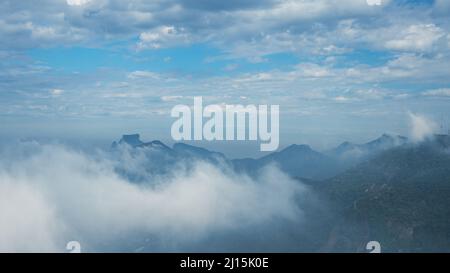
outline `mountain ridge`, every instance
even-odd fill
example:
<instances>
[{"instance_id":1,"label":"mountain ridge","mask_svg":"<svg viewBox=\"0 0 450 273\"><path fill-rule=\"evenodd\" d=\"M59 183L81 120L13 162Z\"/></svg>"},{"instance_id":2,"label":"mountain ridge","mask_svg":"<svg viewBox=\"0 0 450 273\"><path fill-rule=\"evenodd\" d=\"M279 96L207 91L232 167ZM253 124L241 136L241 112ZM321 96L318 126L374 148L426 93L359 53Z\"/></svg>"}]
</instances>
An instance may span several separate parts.
<instances>
[{"instance_id":1,"label":"mountain ridge","mask_svg":"<svg viewBox=\"0 0 450 273\"><path fill-rule=\"evenodd\" d=\"M329 160L333 164L342 161L342 157L329 155L315 151L308 145L291 145L279 151L256 159L250 158L229 160L223 154L210 151L206 149L182 143L175 144L171 148L158 141L146 142L152 145L138 144L131 151L149 151L150 157L155 154L157 165L145 166L151 171L160 171L167 166L170 170L177 160L183 160L191 165L198 159L208 161L219 166L224 162L236 170L250 175L257 174L258 170L270 164L275 164L292 177L311 189L312 194L321 200L321 209L306 211L312 224L312 235L316 234L314 238L314 246L321 246L320 251L331 252L364 252L367 241L376 240L382 244L383 252L430 252L441 251L450 252L450 222L447 217L450 213L450 135L437 135L419 143L407 142L405 137L384 135L364 144L353 144L345 141L340 147L350 148L360 145L371 148L369 155L346 166L338 165L341 169L333 169L337 165L322 165ZM154 149L163 145L172 152L168 155L164 149ZM146 177L131 177L137 181ZM134 136L132 143L139 144Z\"/></svg>"},{"instance_id":2,"label":"mountain ridge","mask_svg":"<svg viewBox=\"0 0 450 273\"><path fill-rule=\"evenodd\" d=\"M327 179L336 175L357 164L367 157L390 148L407 143L407 137L384 134L376 139L363 144L354 144L349 142L345 142L328 152L320 152L313 149L308 145L304 144L292 144L280 150L258 158L229 159L222 153L195 146L180 142L173 144L171 148L158 140L147 142L142 141L139 134L123 135L119 142L113 142L112 148L116 148L120 145L128 145L134 148L151 148L167 154L172 157L172 161L179 159L190 159L203 160L214 164L225 163L233 167L237 172L255 175L263 168L271 164L275 164L284 172L293 177L302 177L306 179L319 180ZM351 155L355 150L360 151L355 155Z\"/></svg>"}]
</instances>

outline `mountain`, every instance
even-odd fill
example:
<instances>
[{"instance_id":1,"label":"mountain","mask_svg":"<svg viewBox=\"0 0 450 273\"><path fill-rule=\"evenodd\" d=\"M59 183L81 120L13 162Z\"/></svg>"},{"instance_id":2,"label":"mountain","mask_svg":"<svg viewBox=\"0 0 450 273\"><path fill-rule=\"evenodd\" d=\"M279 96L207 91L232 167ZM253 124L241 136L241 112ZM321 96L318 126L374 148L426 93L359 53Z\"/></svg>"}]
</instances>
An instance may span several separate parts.
<instances>
[{"instance_id":1,"label":"mountain","mask_svg":"<svg viewBox=\"0 0 450 273\"><path fill-rule=\"evenodd\" d=\"M149 142L148 142L140 144L140 145L134 147L142 147L155 149L168 152L171 152L171 148L166 145L162 142L158 140L153 141Z\"/></svg>"},{"instance_id":2,"label":"mountain","mask_svg":"<svg viewBox=\"0 0 450 273\"><path fill-rule=\"evenodd\" d=\"M139 133L138 134L124 135L119 141L112 144L113 150L117 150L119 146L126 145L137 150L131 153L131 155L144 152L149 165L154 167L144 166L143 168L152 173L163 173L170 169L168 166L172 166L178 162L183 161L190 165L198 160L208 162L217 166L230 166L239 172L244 172L250 174L255 174L264 167L270 164L275 164L288 174L294 177L302 177L310 179L322 179L330 177L334 175L340 171L339 163L331 157L322 153L315 151L306 145L292 145L279 152L272 153L259 159L243 159L229 160L221 153L190 145L183 143L175 143L172 148L157 140L156 141L146 142L141 141Z\"/></svg>"},{"instance_id":3,"label":"mountain","mask_svg":"<svg viewBox=\"0 0 450 273\"><path fill-rule=\"evenodd\" d=\"M118 143L117 142L113 142L112 146L115 147L118 145L122 145L126 144L131 146L132 147L136 147L143 144L143 143L140 139L140 135L138 134L133 134L129 135L123 135L121 139L120 139Z\"/></svg>"},{"instance_id":4,"label":"mountain","mask_svg":"<svg viewBox=\"0 0 450 273\"><path fill-rule=\"evenodd\" d=\"M154 153L150 157L155 161L154 165L166 170L168 167L163 164L173 164L179 161L189 161L189 165L195 161L200 160L205 161L218 166L224 165L233 167L236 171L253 175L257 174L261 169L271 164L277 165L282 170L292 177L297 177L314 180L323 180L334 176L357 164L367 157L372 156L382 151L407 143L407 138L399 136L393 136L385 134L379 138L370 142L363 144L354 144L345 142L336 148L326 153L322 153L315 151L308 145L299 145L293 144L282 150L257 159L249 158L230 160L223 154L183 143L175 143L172 148L159 141L144 142L140 140L139 134L123 135L120 141L113 143L112 147L116 148L120 145L127 145L133 148L147 148L148 153ZM158 172L155 168L154 172Z\"/></svg>"},{"instance_id":5,"label":"mountain","mask_svg":"<svg viewBox=\"0 0 450 273\"><path fill-rule=\"evenodd\" d=\"M210 151L206 149L190 145L183 143L175 143L173 146L173 150L179 157L184 158L194 159L207 161L214 164L225 163L229 160L222 154L222 153Z\"/></svg>"},{"instance_id":6,"label":"mountain","mask_svg":"<svg viewBox=\"0 0 450 273\"><path fill-rule=\"evenodd\" d=\"M222 154L198 147L181 143L177 143L170 147L159 141L143 142L136 134L124 136L113 145L113 152L121 152L120 146L125 145L133 149L125 149L126 156L120 157L124 164L118 164L118 172L132 181L152 181L152 175L166 175L177 164L181 161L186 163L188 167L201 160L220 166L232 166L235 170L252 175L268 164L274 164L293 177L298 177L300 181L311 189L311 195L320 199L320 209L306 209L305 214L310 232L305 240L320 251L331 252L366 252L366 243L375 240L381 242L382 252L450 252L450 136L439 135L420 143L411 143L404 137L386 135L364 144L354 144L346 142L326 154L315 151L307 145L292 145L282 150L257 159L252 158L229 160ZM358 160L348 159L348 155L356 152L362 152ZM130 156L140 160L129 160Z\"/></svg>"},{"instance_id":7,"label":"mountain","mask_svg":"<svg viewBox=\"0 0 450 273\"><path fill-rule=\"evenodd\" d=\"M363 243L372 240L378 240L382 244L384 251L397 252L408 251L428 252L441 251L450 252L450 136L436 136L432 139L418 144L407 144L387 150L331 179L315 184L314 187L330 201L330 207L335 208L340 220L331 232L334 244L329 244L327 251L352 251L364 249Z\"/></svg>"},{"instance_id":8,"label":"mountain","mask_svg":"<svg viewBox=\"0 0 450 273\"><path fill-rule=\"evenodd\" d=\"M236 170L240 172L246 172L252 174L256 173L262 168L270 164L275 164L282 170L293 177L297 177L309 180L323 180L334 176L356 165L362 161L383 151L399 146L407 144L408 140L406 137L383 134L382 136L374 140L364 144L354 144L349 142L345 142L330 151L323 153L315 151L307 145L292 145L279 152L275 152L258 159L247 158L232 160L233 164Z\"/></svg>"},{"instance_id":9,"label":"mountain","mask_svg":"<svg viewBox=\"0 0 450 273\"><path fill-rule=\"evenodd\" d=\"M365 161L341 174L325 182L336 187L344 188L348 185L379 184L388 184L390 185L407 181L415 181L420 178L421 179L431 174L439 173L443 170L450 170L449 158L450 136L436 136L435 138L418 144L409 144L397 147L384 151L367 161Z\"/></svg>"},{"instance_id":10,"label":"mountain","mask_svg":"<svg viewBox=\"0 0 450 273\"><path fill-rule=\"evenodd\" d=\"M182 143L175 143L172 148L157 140L146 142L141 141L139 133L138 134L124 135L118 142L113 142L111 146L111 151L115 154L114 158L118 160L116 171L129 180L135 182L140 182L151 181L153 176L158 175L166 175L170 174L173 168L180 167L190 170L196 162L203 161L212 164L218 167L225 167L230 166L230 162L223 154L198 147Z\"/></svg>"},{"instance_id":11,"label":"mountain","mask_svg":"<svg viewBox=\"0 0 450 273\"><path fill-rule=\"evenodd\" d=\"M364 144L354 144L349 142L345 142L333 149L327 153L331 156L352 161L356 161L383 151L399 146L403 145L408 143L408 138L399 135L395 136L386 134L383 134L382 136L372 141L368 142Z\"/></svg>"},{"instance_id":12,"label":"mountain","mask_svg":"<svg viewBox=\"0 0 450 273\"><path fill-rule=\"evenodd\" d=\"M118 142L114 141L111 146L112 148L116 148L120 145L128 145L132 147L133 148L143 147L156 149L170 151L171 149L161 141L157 140L149 142L145 142L141 141L140 136L139 134L131 134L129 135L123 135L121 139Z\"/></svg>"},{"instance_id":13,"label":"mountain","mask_svg":"<svg viewBox=\"0 0 450 273\"><path fill-rule=\"evenodd\" d=\"M275 152L258 159L251 159L249 158L233 160L233 164L236 170L243 172L243 171L253 173L270 164L275 164L282 170L293 177L302 177L310 179L322 179L333 176L340 170L338 162L332 158L319 152L315 151L307 145L297 145L293 144L279 152Z\"/></svg>"}]
</instances>

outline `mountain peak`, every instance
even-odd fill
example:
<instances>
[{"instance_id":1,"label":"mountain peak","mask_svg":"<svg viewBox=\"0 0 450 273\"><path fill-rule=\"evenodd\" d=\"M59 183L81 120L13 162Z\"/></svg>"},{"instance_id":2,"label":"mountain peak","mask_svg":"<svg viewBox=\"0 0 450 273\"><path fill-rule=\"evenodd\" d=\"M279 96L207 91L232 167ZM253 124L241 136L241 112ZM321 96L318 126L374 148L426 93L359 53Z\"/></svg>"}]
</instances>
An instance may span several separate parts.
<instances>
[{"instance_id":1,"label":"mountain peak","mask_svg":"<svg viewBox=\"0 0 450 273\"><path fill-rule=\"evenodd\" d=\"M112 145L113 149L114 148L118 145L126 144L134 148L141 147L148 147L166 150L171 150L169 147L162 142L158 140L156 140L149 142L144 142L140 140L140 135L138 134L130 134L126 135L123 135L121 139L118 142L114 141Z\"/></svg>"},{"instance_id":2,"label":"mountain peak","mask_svg":"<svg viewBox=\"0 0 450 273\"><path fill-rule=\"evenodd\" d=\"M119 144L124 144L124 143L129 145L133 147L135 147L143 144L143 143L140 139L140 135L138 134L130 134L128 135L123 135L120 141L119 140Z\"/></svg>"},{"instance_id":3,"label":"mountain peak","mask_svg":"<svg viewBox=\"0 0 450 273\"><path fill-rule=\"evenodd\" d=\"M346 141L342 143L337 147L336 146L336 150L339 149L343 149L352 148L356 146L357 145L348 141Z\"/></svg>"},{"instance_id":4,"label":"mountain peak","mask_svg":"<svg viewBox=\"0 0 450 273\"><path fill-rule=\"evenodd\" d=\"M137 146L144 147L148 147L160 149L165 150L172 150L169 147L162 142L158 140L154 140L154 141L144 143Z\"/></svg>"},{"instance_id":5,"label":"mountain peak","mask_svg":"<svg viewBox=\"0 0 450 273\"><path fill-rule=\"evenodd\" d=\"M400 145L405 144L408 140L407 138L399 135L392 135L384 133L383 135L376 139L365 144L365 145L370 146L385 146L387 145L388 147Z\"/></svg>"},{"instance_id":6,"label":"mountain peak","mask_svg":"<svg viewBox=\"0 0 450 273\"><path fill-rule=\"evenodd\" d=\"M203 155L212 154L220 154L222 153L214 152L204 148L191 145L184 143L178 142L173 145L173 150L180 152L186 152L200 154L205 154Z\"/></svg>"},{"instance_id":7,"label":"mountain peak","mask_svg":"<svg viewBox=\"0 0 450 273\"><path fill-rule=\"evenodd\" d=\"M312 151L311 147L308 145L303 144L299 145L297 144L292 144L281 151L281 152L292 151Z\"/></svg>"},{"instance_id":8,"label":"mountain peak","mask_svg":"<svg viewBox=\"0 0 450 273\"><path fill-rule=\"evenodd\" d=\"M356 144L346 141L330 151L330 155L349 158L350 157L357 159L362 158L366 156L398 146L404 145L408 142L408 138L398 135L393 135L385 133L376 139L368 142L364 144Z\"/></svg>"},{"instance_id":9,"label":"mountain peak","mask_svg":"<svg viewBox=\"0 0 450 273\"><path fill-rule=\"evenodd\" d=\"M178 142L174 144L173 147L174 150L198 150L206 151L206 149L199 147L198 147L184 143Z\"/></svg>"}]
</instances>

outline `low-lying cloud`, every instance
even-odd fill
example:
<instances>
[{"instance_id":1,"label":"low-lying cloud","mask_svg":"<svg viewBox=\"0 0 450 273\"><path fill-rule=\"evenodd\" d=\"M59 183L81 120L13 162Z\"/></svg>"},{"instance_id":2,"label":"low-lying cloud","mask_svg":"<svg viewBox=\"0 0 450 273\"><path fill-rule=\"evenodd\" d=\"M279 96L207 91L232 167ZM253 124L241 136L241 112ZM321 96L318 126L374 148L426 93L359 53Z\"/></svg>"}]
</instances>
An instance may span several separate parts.
<instances>
[{"instance_id":1,"label":"low-lying cloud","mask_svg":"<svg viewBox=\"0 0 450 273\"><path fill-rule=\"evenodd\" d=\"M430 137L436 132L438 127L436 123L432 120L423 115L412 113L408 113L410 120L411 135L411 139L415 142L419 142L424 140Z\"/></svg>"},{"instance_id":2,"label":"low-lying cloud","mask_svg":"<svg viewBox=\"0 0 450 273\"><path fill-rule=\"evenodd\" d=\"M132 183L115 171L116 161L103 152L90 155L59 145L42 145L31 141L0 150L0 252L18 252L65 251L66 243L73 240L79 241L85 251L137 251L141 250L148 251L174 251L206 239L216 233L231 233L269 225L277 221L300 222L302 212L297 205L296 199L307 193L307 189L297 181L292 180L274 167L266 168L256 180L204 162L196 162L191 170L174 167L170 176L154 176L149 183ZM138 158L128 160L143 160Z\"/></svg>"}]
</instances>

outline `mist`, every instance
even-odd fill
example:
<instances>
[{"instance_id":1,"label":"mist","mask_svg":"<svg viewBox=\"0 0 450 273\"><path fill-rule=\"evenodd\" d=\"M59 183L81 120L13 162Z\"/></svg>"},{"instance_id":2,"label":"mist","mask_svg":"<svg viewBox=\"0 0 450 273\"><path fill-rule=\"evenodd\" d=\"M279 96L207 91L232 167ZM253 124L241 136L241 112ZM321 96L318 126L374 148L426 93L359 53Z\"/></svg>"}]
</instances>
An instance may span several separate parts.
<instances>
[{"instance_id":1,"label":"mist","mask_svg":"<svg viewBox=\"0 0 450 273\"><path fill-rule=\"evenodd\" d=\"M235 173L226 166L214 166L206 162L191 162L188 168L182 162L171 167L167 174L161 175L146 174L144 183L133 183L125 176L117 173L118 164L128 163L127 169L139 173L147 170L135 167L156 163L143 156L130 156L130 152L111 153L99 150L87 153L59 144L42 144L35 142L19 142L0 148L0 252L64 252L67 242L75 240L81 243L83 251L95 252L106 251L207 251L230 246L230 238L247 240L247 248L237 247L242 251L253 250L251 240L259 241L266 237L283 235L273 234L273 230L287 226L299 231L305 220L300 200L311 200L311 193L305 185L288 177L274 166L267 167L255 178ZM263 242L271 250L276 250L276 243ZM291 235L285 238L286 243L290 241ZM255 247L261 247L260 242Z\"/></svg>"},{"instance_id":2,"label":"mist","mask_svg":"<svg viewBox=\"0 0 450 273\"><path fill-rule=\"evenodd\" d=\"M410 121L410 127L411 133L410 131L411 138L413 142L419 142L424 140L430 137L436 132L438 127L436 123L432 120L423 115L419 114L412 113L408 113Z\"/></svg>"}]
</instances>

